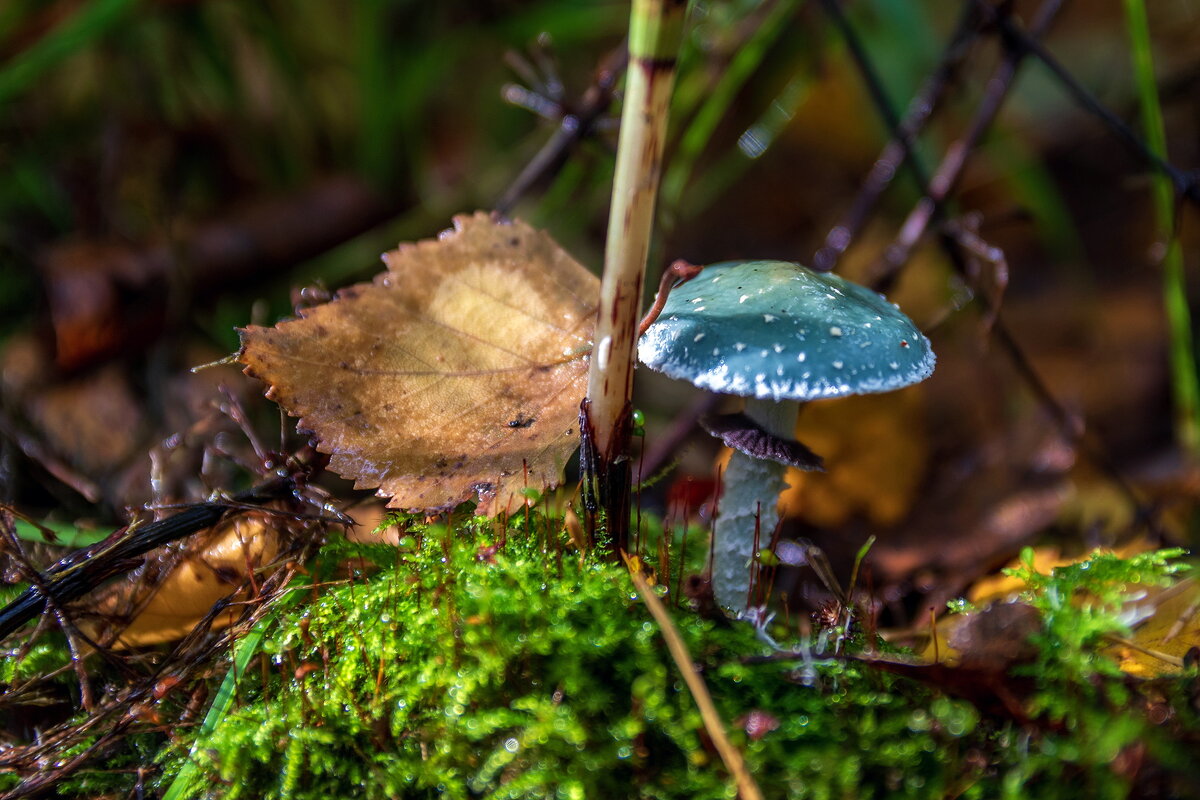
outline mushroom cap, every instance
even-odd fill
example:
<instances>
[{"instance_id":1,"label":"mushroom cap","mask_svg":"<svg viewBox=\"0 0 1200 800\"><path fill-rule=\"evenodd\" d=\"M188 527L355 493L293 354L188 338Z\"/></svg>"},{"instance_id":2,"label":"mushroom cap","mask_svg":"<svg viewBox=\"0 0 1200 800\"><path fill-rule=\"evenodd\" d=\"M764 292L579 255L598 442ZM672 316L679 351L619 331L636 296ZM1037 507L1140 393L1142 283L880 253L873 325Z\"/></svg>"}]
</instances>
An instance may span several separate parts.
<instances>
[{"instance_id":1,"label":"mushroom cap","mask_svg":"<svg viewBox=\"0 0 1200 800\"><path fill-rule=\"evenodd\" d=\"M804 400L889 391L926 379L934 370L935 358L928 340L907 316L880 294L831 273L819 273L798 264L780 261L722 262L706 267L696 278L672 291L658 320L644 334L638 344L638 357L648 367L714 392L776 400Z\"/></svg>"}]
</instances>

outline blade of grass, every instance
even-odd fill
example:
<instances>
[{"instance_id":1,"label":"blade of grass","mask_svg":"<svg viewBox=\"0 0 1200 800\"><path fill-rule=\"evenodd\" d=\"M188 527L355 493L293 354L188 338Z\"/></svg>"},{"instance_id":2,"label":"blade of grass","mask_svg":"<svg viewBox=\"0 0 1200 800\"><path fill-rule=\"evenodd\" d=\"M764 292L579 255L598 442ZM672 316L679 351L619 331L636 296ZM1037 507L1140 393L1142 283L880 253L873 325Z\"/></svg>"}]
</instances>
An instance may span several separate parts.
<instances>
[{"instance_id":1,"label":"blade of grass","mask_svg":"<svg viewBox=\"0 0 1200 800\"><path fill-rule=\"evenodd\" d=\"M728 770L734 778L740 800L761 800L762 793L746 765L741 753L728 738L724 724L702 678L697 674L694 663L683 640L664 605L648 584L640 569L628 555L622 553L632 581L639 595L658 624L673 660L681 672L701 714L707 732Z\"/></svg>"},{"instance_id":2,"label":"blade of grass","mask_svg":"<svg viewBox=\"0 0 1200 800\"><path fill-rule=\"evenodd\" d=\"M68 548L84 547L100 541L108 535L108 530L82 530L73 525L53 522L44 522L36 523L16 518L15 527L17 537L26 541L45 543Z\"/></svg>"},{"instance_id":3,"label":"blade of grass","mask_svg":"<svg viewBox=\"0 0 1200 800\"><path fill-rule=\"evenodd\" d=\"M747 82L761 65L768 51L782 32L788 19L796 9L796 0L781 0L771 7L753 33L740 46L688 126L674 154L672 163L663 180L662 193L663 208L673 211L678 207L697 160L730 107Z\"/></svg>"},{"instance_id":4,"label":"blade of grass","mask_svg":"<svg viewBox=\"0 0 1200 800\"><path fill-rule=\"evenodd\" d=\"M238 682L246 672L250 662L258 653L266 632L282 613L301 598L302 594L296 590L305 586L307 582L306 576L298 576L296 583L287 590L274 609L261 618L236 645L233 654L231 668L224 678L198 730L197 741L213 733L232 708ZM179 800L196 795L195 791L204 787L195 785L201 779L199 762L196 757L197 749L193 746L183 766L172 780L163 796L163 800Z\"/></svg>"},{"instance_id":5,"label":"blade of grass","mask_svg":"<svg viewBox=\"0 0 1200 800\"><path fill-rule=\"evenodd\" d=\"M0 105L5 104L33 85L42 74L67 58L77 53L99 38L123 23L136 4L136 0L95 0L80 6L78 11L69 19L0 68Z\"/></svg>"},{"instance_id":6,"label":"blade of grass","mask_svg":"<svg viewBox=\"0 0 1200 800\"><path fill-rule=\"evenodd\" d=\"M1190 310L1188 306L1183 254L1175 227L1175 196L1171 180L1159 171L1152 174L1152 190L1158 237L1162 237L1165 247L1162 259L1164 301L1168 323L1169 355L1176 419L1176 434L1180 444L1192 458L1200 458L1200 379L1197 374ZM1152 49L1144 0L1125 0L1124 4L1132 50L1134 75L1139 101L1143 131L1149 149L1163 162L1167 161L1166 140L1154 71Z\"/></svg>"}]
</instances>

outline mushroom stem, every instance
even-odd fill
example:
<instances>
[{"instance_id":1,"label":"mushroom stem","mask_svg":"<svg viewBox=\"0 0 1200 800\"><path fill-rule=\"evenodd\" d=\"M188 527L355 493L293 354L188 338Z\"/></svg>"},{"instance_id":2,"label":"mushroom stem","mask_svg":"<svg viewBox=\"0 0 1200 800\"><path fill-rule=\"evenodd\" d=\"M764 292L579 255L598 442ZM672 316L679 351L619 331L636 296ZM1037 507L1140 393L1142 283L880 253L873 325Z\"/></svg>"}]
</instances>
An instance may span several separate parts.
<instances>
[{"instance_id":1,"label":"mushroom stem","mask_svg":"<svg viewBox=\"0 0 1200 800\"><path fill-rule=\"evenodd\" d=\"M739 612L748 607L756 525L759 532L759 547L767 546L779 521L778 498L787 486L785 480L786 466L772 461L756 459L736 450L732 454L722 478L723 489L714 529L712 584L716 601L722 607ZM788 440L793 437L799 409L799 402L748 398L744 413L769 433Z\"/></svg>"}]
</instances>

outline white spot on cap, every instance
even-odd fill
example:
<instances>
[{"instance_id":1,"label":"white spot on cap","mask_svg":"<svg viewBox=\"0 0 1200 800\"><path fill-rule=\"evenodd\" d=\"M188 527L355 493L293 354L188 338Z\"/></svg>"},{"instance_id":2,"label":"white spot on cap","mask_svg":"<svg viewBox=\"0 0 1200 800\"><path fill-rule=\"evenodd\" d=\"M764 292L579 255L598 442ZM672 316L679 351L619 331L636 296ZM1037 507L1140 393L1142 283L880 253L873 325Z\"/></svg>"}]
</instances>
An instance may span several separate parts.
<instances>
[{"instance_id":1,"label":"white spot on cap","mask_svg":"<svg viewBox=\"0 0 1200 800\"><path fill-rule=\"evenodd\" d=\"M798 355L797 361L800 362L804 362L806 359L806 353L801 351Z\"/></svg>"},{"instance_id":2,"label":"white spot on cap","mask_svg":"<svg viewBox=\"0 0 1200 800\"><path fill-rule=\"evenodd\" d=\"M780 366L777 366L776 375L782 377L784 374L784 369L782 365L778 365Z\"/></svg>"},{"instance_id":3,"label":"white spot on cap","mask_svg":"<svg viewBox=\"0 0 1200 800\"><path fill-rule=\"evenodd\" d=\"M766 323L770 323L778 319L774 315L768 314L764 314L764 320Z\"/></svg>"},{"instance_id":4,"label":"white spot on cap","mask_svg":"<svg viewBox=\"0 0 1200 800\"><path fill-rule=\"evenodd\" d=\"M740 343L735 343L734 347L737 352L741 352L746 349L746 344L738 342Z\"/></svg>"},{"instance_id":5,"label":"white spot on cap","mask_svg":"<svg viewBox=\"0 0 1200 800\"><path fill-rule=\"evenodd\" d=\"M712 279L713 284L714 283L718 282L721 278L723 276L719 275Z\"/></svg>"},{"instance_id":6,"label":"white spot on cap","mask_svg":"<svg viewBox=\"0 0 1200 800\"><path fill-rule=\"evenodd\" d=\"M836 326L832 326L829 330L829 334L834 337L838 337L842 336L842 329Z\"/></svg>"},{"instance_id":7,"label":"white spot on cap","mask_svg":"<svg viewBox=\"0 0 1200 800\"><path fill-rule=\"evenodd\" d=\"M688 302L693 303L698 303L703 301L703 297L697 297L692 299Z\"/></svg>"},{"instance_id":8,"label":"white spot on cap","mask_svg":"<svg viewBox=\"0 0 1200 800\"><path fill-rule=\"evenodd\" d=\"M763 349L760 353L760 357L765 358L769 357L769 351L765 349Z\"/></svg>"},{"instance_id":9,"label":"white spot on cap","mask_svg":"<svg viewBox=\"0 0 1200 800\"><path fill-rule=\"evenodd\" d=\"M776 343L773 347L775 353L782 353L784 349L784 345Z\"/></svg>"},{"instance_id":10,"label":"white spot on cap","mask_svg":"<svg viewBox=\"0 0 1200 800\"><path fill-rule=\"evenodd\" d=\"M704 306L697 306L695 310L695 311L700 312L704 311L707 308Z\"/></svg>"},{"instance_id":11,"label":"white spot on cap","mask_svg":"<svg viewBox=\"0 0 1200 800\"><path fill-rule=\"evenodd\" d=\"M844 364L841 360L836 360L832 362L832 366L836 369L840 369L843 368Z\"/></svg>"},{"instance_id":12,"label":"white spot on cap","mask_svg":"<svg viewBox=\"0 0 1200 800\"><path fill-rule=\"evenodd\" d=\"M899 366L897 362L889 362L889 367L894 370L899 369Z\"/></svg>"},{"instance_id":13,"label":"white spot on cap","mask_svg":"<svg viewBox=\"0 0 1200 800\"><path fill-rule=\"evenodd\" d=\"M739 299L739 304L745 302L749 297L749 295L742 295Z\"/></svg>"},{"instance_id":14,"label":"white spot on cap","mask_svg":"<svg viewBox=\"0 0 1200 800\"><path fill-rule=\"evenodd\" d=\"M703 332L701 332L695 335L693 342L699 342L704 338L706 334Z\"/></svg>"},{"instance_id":15,"label":"white spot on cap","mask_svg":"<svg viewBox=\"0 0 1200 800\"><path fill-rule=\"evenodd\" d=\"M719 356L720 350L719 348L713 348L712 352L714 356Z\"/></svg>"}]
</instances>

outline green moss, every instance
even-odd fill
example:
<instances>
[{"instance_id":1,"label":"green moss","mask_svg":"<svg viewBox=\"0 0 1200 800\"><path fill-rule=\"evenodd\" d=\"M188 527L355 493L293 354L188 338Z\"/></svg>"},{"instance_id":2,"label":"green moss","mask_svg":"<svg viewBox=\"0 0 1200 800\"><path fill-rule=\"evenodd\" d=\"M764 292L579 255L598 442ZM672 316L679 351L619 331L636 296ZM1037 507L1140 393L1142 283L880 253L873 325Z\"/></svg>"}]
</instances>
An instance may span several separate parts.
<instances>
[{"instance_id":1,"label":"green moss","mask_svg":"<svg viewBox=\"0 0 1200 800\"><path fill-rule=\"evenodd\" d=\"M453 535L437 527L414 533L400 551L368 547L353 554L381 567L368 578L335 587L280 620L263 649L271 674L265 685L254 667L242 682L240 704L191 750L218 782L192 790L232 797L318 797L343 795L352 787L366 797L732 797L731 782L704 734L702 722L656 627L635 595L624 569L544 546L545 536L510 537L502 547L491 538L491 523L475 522ZM958 784L964 773L956 740L974 734L976 720L969 706L941 698L932 717L926 692L911 685L895 692L895 680L854 664L825 664L812 686L793 681L795 664L743 664L741 658L768 652L748 626L721 626L679 610L676 620L728 723L760 710L773 716L779 727L754 741L735 724L734 737L763 786L797 797L924 797Z\"/></svg>"},{"instance_id":2,"label":"green moss","mask_svg":"<svg viewBox=\"0 0 1200 800\"><path fill-rule=\"evenodd\" d=\"M732 782L706 736L697 707L623 568L566 550L560 521L535 512L502 526L459 509L444 526L406 517L401 547L331 542L294 592L262 624L261 649L243 648L230 709L203 726L145 731L123 741L56 788L62 797L129 793L140 768L159 762L158 788L180 797L609 798L732 798ZM1126 559L1102 555L1045 577L1023 570L1028 600L1044 618L1036 661L1016 669L1026 684L1011 682L1033 721L1025 723L983 714L974 705L863 663L819 657L780 662L754 659L772 652L747 625L717 623L675 606L673 617L750 769L768 795L804 798L1046 797L1126 797L1154 770L1162 794L1187 797L1200 725L1192 702L1194 674L1149 685L1131 683L1102 652L1108 633L1124 633L1120 609L1133 584L1170 583L1180 568L1169 551ZM62 665L61 644L46 644L18 666L24 676ZM1169 723L1152 724L1144 711L1150 701L1170 710ZM657 552L658 522L646 517L646 552ZM1139 752L1146 764L1135 788L1128 765ZM691 570L706 552L697 537L689 543ZM94 741L90 734L71 746L80 753ZM864 634L855 630L846 642L860 647Z\"/></svg>"}]
</instances>

